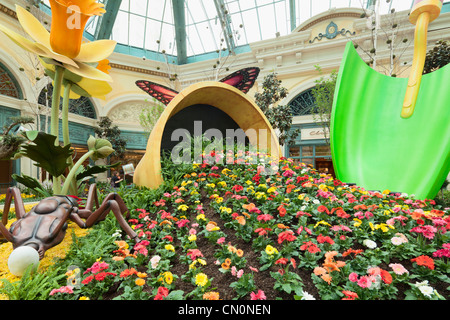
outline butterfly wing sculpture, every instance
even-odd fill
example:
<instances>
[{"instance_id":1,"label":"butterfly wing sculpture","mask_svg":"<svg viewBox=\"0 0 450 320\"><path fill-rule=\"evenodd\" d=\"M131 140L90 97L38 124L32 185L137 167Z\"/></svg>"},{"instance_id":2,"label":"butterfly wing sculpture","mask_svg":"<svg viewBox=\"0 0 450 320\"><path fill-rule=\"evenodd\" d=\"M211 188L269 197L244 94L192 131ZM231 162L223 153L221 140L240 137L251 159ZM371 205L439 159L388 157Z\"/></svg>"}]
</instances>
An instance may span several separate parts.
<instances>
[{"instance_id":1,"label":"butterfly wing sculpture","mask_svg":"<svg viewBox=\"0 0 450 320\"><path fill-rule=\"evenodd\" d=\"M259 74L260 69L256 67L250 67L239 70L220 80L222 82L230 85L240 90L244 93L248 92L254 84ZM135 82L137 86L154 98L166 105L170 103L173 98L178 94L178 92L170 88L160 84L145 80L139 80Z\"/></svg>"}]
</instances>

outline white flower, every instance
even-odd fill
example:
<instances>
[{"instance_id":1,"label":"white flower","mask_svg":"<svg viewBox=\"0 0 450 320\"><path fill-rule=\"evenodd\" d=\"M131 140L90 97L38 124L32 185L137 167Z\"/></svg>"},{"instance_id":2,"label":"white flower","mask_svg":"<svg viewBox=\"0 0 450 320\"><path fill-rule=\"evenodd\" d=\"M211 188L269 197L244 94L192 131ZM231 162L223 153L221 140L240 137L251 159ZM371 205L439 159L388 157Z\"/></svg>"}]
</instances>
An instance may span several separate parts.
<instances>
[{"instance_id":1,"label":"white flower","mask_svg":"<svg viewBox=\"0 0 450 320\"><path fill-rule=\"evenodd\" d=\"M397 246L402 244L405 243L404 239L400 237L395 237L391 238L391 243Z\"/></svg>"},{"instance_id":2,"label":"white flower","mask_svg":"<svg viewBox=\"0 0 450 320\"><path fill-rule=\"evenodd\" d=\"M302 296L301 300L316 300L314 296L305 291L302 292Z\"/></svg>"},{"instance_id":3,"label":"white flower","mask_svg":"<svg viewBox=\"0 0 450 320\"><path fill-rule=\"evenodd\" d=\"M375 249L377 246L376 242L375 242L371 240L367 239L363 241L363 245L369 248L370 249Z\"/></svg>"},{"instance_id":4,"label":"white flower","mask_svg":"<svg viewBox=\"0 0 450 320\"><path fill-rule=\"evenodd\" d=\"M423 282L417 282L416 281L415 286L419 288L422 286L428 286L428 280L424 280Z\"/></svg>"},{"instance_id":5,"label":"white flower","mask_svg":"<svg viewBox=\"0 0 450 320\"><path fill-rule=\"evenodd\" d=\"M156 269L158 266L159 262L161 258L160 256L157 255L153 256L150 260L152 269Z\"/></svg>"},{"instance_id":6,"label":"white flower","mask_svg":"<svg viewBox=\"0 0 450 320\"><path fill-rule=\"evenodd\" d=\"M419 289L423 295L429 298L431 298L431 296L434 292L434 289L432 287L424 285L423 285L419 287Z\"/></svg>"}]
</instances>

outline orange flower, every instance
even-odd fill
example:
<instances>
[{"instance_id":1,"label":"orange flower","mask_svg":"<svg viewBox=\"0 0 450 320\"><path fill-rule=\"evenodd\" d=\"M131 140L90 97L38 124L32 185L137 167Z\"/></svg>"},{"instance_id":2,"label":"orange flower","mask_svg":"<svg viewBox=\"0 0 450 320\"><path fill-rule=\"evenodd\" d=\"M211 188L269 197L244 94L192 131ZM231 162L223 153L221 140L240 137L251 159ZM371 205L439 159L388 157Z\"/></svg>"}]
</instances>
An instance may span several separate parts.
<instances>
[{"instance_id":1,"label":"orange flower","mask_svg":"<svg viewBox=\"0 0 450 320\"><path fill-rule=\"evenodd\" d=\"M289 227L284 225L284 224L279 223L278 225L277 223L277 228L282 229L289 229Z\"/></svg>"},{"instance_id":2,"label":"orange flower","mask_svg":"<svg viewBox=\"0 0 450 320\"><path fill-rule=\"evenodd\" d=\"M246 219L242 216L237 216L236 219L237 220L239 224L244 226L246 223Z\"/></svg>"},{"instance_id":3,"label":"orange flower","mask_svg":"<svg viewBox=\"0 0 450 320\"><path fill-rule=\"evenodd\" d=\"M219 297L219 293L217 292L208 292L204 294L203 297L204 300L220 300Z\"/></svg>"},{"instance_id":4,"label":"orange flower","mask_svg":"<svg viewBox=\"0 0 450 320\"><path fill-rule=\"evenodd\" d=\"M329 284L331 284L332 278L329 274L323 274L321 278L326 282Z\"/></svg>"},{"instance_id":5,"label":"orange flower","mask_svg":"<svg viewBox=\"0 0 450 320\"><path fill-rule=\"evenodd\" d=\"M251 215L246 212L242 212L243 215L248 218L251 218Z\"/></svg>"},{"instance_id":6,"label":"orange flower","mask_svg":"<svg viewBox=\"0 0 450 320\"><path fill-rule=\"evenodd\" d=\"M253 203L249 203L251 204L244 204L242 207L247 210L250 211L255 208L256 208L256 205Z\"/></svg>"},{"instance_id":7,"label":"orange flower","mask_svg":"<svg viewBox=\"0 0 450 320\"><path fill-rule=\"evenodd\" d=\"M52 15L52 19L50 37L50 45L55 52L68 57L72 59L77 57L80 53L81 45L84 29L88 20L94 15L100 15L104 13L103 4L97 3L93 0L80 0L76 1L72 0L50 0Z\"/></svg>"},{"instance_id":8,"label":"orange flower","mask_svg":"<svg viewBox=\"0 0 450 320\"><path fill-rule=\"evenodd\" d=\"M321 276L327 273L326 269L322 267L315 267L313 271L316 276Z\"/></svg>"},{"instance_id":9,"label":"orange flower","mask_svg":"<svg viewBox=\"0 0 450 320\"><path fill-rule=\"evenodd\" d=\"M244 253L243 250L239 249L237 251L236 249L236 254L238 257L242 257Z\"/></svg>"},{"instance_id":10,"label":"orange flower","mask_svg":"<svg viewBox=\"0 0 450 320\"><path fill-rule=\"evenodd\" d=\"M158 225L162 226L168 224L170 227L172 224L170 221L166 220L163 221Z\"/></svg>"}]
</instances>

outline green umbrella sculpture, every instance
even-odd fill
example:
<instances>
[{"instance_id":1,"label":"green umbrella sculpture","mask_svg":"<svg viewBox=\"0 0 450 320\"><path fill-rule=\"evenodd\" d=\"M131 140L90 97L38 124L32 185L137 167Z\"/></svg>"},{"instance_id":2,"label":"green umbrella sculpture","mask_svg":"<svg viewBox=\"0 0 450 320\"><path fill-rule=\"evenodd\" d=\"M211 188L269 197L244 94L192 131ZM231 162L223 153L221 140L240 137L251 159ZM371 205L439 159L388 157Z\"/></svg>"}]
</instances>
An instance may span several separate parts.
<instances>
[{"instance_id":1,"label":"green umbrella sculpture","mask_svg":"<svg viewBox=\"0 0 450 320\"><path fill-rule=\"evenodd\" d=\"M426 53L426 35L429 22L438 17L442 4L441 0L416 1L411 12L410 21L416 24L415 49L412 69L410 78L394 78L383 75L370 68L360 57L351 42L347 44L338 76L331 120L330 141L333 161L337 178L348 183L355 183L369 190L400 192L413 194L420 199L433 199L445 180L450 170L450 92L448 88L450 81L450 65L428 74L422 76L424 57Z\"/></svg>"}]
</instances>

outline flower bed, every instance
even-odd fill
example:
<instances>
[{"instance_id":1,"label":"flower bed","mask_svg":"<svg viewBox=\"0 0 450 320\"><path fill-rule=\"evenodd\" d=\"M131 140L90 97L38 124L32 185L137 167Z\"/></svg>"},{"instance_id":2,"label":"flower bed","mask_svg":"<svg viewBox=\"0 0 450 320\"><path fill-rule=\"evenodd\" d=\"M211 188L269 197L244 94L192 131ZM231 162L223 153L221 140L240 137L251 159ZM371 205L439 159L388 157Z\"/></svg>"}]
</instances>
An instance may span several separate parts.
<instances>
[{"instance_id":1,"label":"flower bed","mask_svg":"<svg viewBox=\"0 0 450 320\"><path fill-rule=\"evenodd\" d=\"M187 166L179 181L167 183L158 190L121 189L120 193L133 214L129 221L142 241L136 244L116 230L114 218L101 222L95 229L102 229L84 238L83 249L78 248L63 261L54 265L64 273L72 264L77 267L68 273L69 282L61 281L46 299L167 299L238 299L242 300L287 299L360 300L449 299L450 220L447 209L441 208L431 200L423 201L387 191L377 192L366 191L359 187L346 185L302 164L283 159L276 174L264 175L263 167L253 164L211 165L207 164Z\"/></svg>"}]
</instances>

